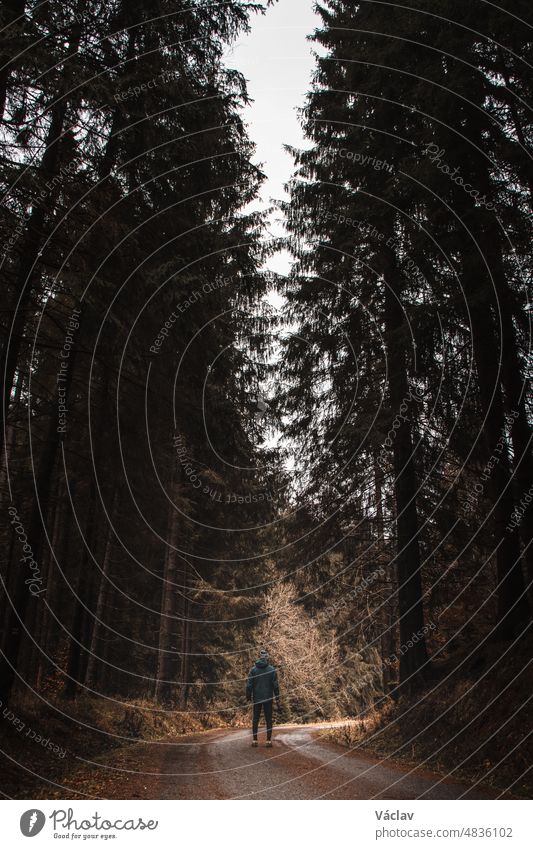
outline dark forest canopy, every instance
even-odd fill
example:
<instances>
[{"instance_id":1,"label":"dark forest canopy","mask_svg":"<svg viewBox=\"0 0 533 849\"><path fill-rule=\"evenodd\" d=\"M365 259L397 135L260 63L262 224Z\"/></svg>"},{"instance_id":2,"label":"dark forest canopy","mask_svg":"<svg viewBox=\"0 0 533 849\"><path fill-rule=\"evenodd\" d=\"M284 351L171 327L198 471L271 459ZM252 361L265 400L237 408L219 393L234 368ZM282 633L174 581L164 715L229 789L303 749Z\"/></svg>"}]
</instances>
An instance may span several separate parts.
<instances>
[{"instance_id":1,"label":"dark forest canopy","mask_svg":"<svg viewBox=\"0 0 533 849\"><path fill-rule=\"evenodd\" d=\"M5 406L7 410L5 496L16 510L38 574L34 598L27 588L32 566L20 566L20 544L14 524L8 529L5 579L12 606L5 602L5 659L0 674L3 699L20 673L27 686L61 686L70 697L81 689L170 697L185 693L178 681L224 675L209 654L232 644L231 624L196 634L200 642L193 649L188 619L222 620L220 586L232 599L243 569L254 572L259 560L248 552L246 528L269 520L272 510L271 486L259 448L262 426L253 417L261 372L260 350L268 346L267 314L258 303L268 284L261 267L268 248L261 243L262 218L243 209L256 195L263 175L251 163L252 147L242 123L241 110L247 99L244 78L222 65L223 50L261 5L238 3L48 3L14 5L13 12L26 12L10 26L4 55L14 56L4 77L2 178L4 185L4 339ZM252 488L262 497L251 506L244 504L231 534L226 501ZM189 674L189 652L198 668Z\"/></svg>"},{"instance_id":2,"label":"dark forest canopy","mask_svg":"<svg viewBox=\"0 0 533 849\"><path fill-rule=\"evenodd\" d=\"M314 37L321 48L314 85L302 115L311 148L294 154L298 166L286 211L297 263L285 290L289 305L288 321L300 331L288 337L282 369L285 387L279 403L294 414L288 433L302 444L309 488L318 510L331 517L334 505L340 529L366 528L374 550L380 552L385 541L392 547L388 561L396 577L400 643L425 630L429 598L454 592L443 577L453 571L466 592L470 581L481 581L488 606L496 596L498 610L479 613L492 635L511 640L526 631L531 617L526 587L533 577L532 508L529 502L521 522L512 522L519 502L533 487L528 304L531 300L530 165L531 120L526 98L531 85L530 68L523 57L530 54L531 30L517 22L507 47L496 41L509 14L491 7L480 23L475 3L458 13L454 3L410 3L401 5L331 2L319 8L325 25ZM408 681L429 668L424 637L400 657L400 680Z\"/></svg>"}]
</instances>

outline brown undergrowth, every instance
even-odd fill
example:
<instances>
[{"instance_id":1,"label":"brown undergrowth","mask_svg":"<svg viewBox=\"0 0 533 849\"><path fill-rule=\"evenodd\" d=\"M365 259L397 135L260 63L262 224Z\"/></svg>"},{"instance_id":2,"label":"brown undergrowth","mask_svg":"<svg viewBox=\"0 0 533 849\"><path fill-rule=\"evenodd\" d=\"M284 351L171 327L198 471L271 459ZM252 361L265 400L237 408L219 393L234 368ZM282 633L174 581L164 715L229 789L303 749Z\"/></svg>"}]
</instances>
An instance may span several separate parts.
<instances>
[{"instance_id":1,"label":"brown undergrowth","mask_svg":"<svg viewBox=\"0 0 533 849\"><path fill-rule=\"evenodd\" d=\"M125 705L122 701L98 697L83 696L75 700L55 699L47 703L37 698L28 696L14 701L7 709L0 706L0 744L2 763L2 792L6 798L31 798L47 786L51 792L59 786L68 786L68 776L81 765L113 749L137 742L170 739L212 728L243 725L246 720L244 713L223 710L207 712L181 711L163 707L147 700L134 700Z\"/></svg>"},{"instance_id":2,"label":"brown undergrowth","mask_svg":"<svg viewBox=\"0 0 533 849\"><path fill-rule=\"evenodd\" d=\"M466 780L473 784L477 782L519 797L531 798L533 794L533 733L532 673L533 641L529 636L522 644L519 651L506 651L507 645L485 644L469 656L466 650L433 662L430 674L415 695L383 699L375 708L343 726L331 730L328 735L330 740L352 748L360 748L412 765L422 765L445 775Z\"/></svg>"}]
</instances>

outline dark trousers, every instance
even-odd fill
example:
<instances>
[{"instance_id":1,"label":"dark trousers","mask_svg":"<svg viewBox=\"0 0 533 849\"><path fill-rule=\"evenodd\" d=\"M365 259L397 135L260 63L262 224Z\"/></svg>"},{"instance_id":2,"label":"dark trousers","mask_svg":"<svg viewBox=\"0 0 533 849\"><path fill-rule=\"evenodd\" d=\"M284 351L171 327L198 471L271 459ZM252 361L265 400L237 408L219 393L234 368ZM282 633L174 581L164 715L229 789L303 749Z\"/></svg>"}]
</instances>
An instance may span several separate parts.
<instances>
[{"instance_id":1,"label":"dark trousers","mask_svg":"<svg viewBox=\"0 0 533 849\"><path fill-rule=\"evenodd\" d=\"M253 733L253 739L257 738L259 722L262 708L264 710L267 732L267 740L270 740L272 735L273 713L273 704L272 699L267 701L253 704L253 723L252 727Z\"/></svg>"}]
</instances>

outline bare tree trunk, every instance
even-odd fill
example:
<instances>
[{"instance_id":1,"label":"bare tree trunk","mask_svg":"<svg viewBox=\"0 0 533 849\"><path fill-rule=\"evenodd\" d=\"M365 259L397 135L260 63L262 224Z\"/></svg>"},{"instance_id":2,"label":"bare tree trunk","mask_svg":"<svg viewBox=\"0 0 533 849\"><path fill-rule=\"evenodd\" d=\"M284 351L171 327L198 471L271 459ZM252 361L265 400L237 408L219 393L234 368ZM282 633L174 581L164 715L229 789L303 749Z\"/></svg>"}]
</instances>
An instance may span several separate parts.
<instances>
[{"instance_id":1,"label":"bare tree trunk","mask_svg":"<svg viewBox=\"0 0 533 849\"><path fill-rule=\"evenodd\" d=\"M407 372L406 331L405 320L401 303L401 286L393 252L388 250L384 253L385 265L385 327L388 362L388 391L393 416L399 415L403 405L407 407L407 414L402 416L393 444L394 489L396 506L398 597L399 610L400 642L405 649L400 656L400 684L409 688L416 684L416 679L428 662L424 633L424 614L422 596L421 565L418 534L419 528L417 509L417 486L413 455L412 422L409 415L412 405Z\"/></svg>"},{"instance_id":2,"label":"bare tree trunk","mask_svg":"<svg viewBox=\"0 0 533 849\"><path fill-rule=\"evenodd\" d=\"M54 496L50 510L53 515L52 524L51 543L45 554L43 549L42 561L43 565L43 577L47 592L36 604L34 600L30 601L28 616L30 620L29 628L35 642L29 647L31 652L28 663L27 680L37 687L40 681L43 662L43 654L46 650L44 642L49 615L50 594L55 583L53 571L53 561L56 554L60 538L60 528L62 520L62 514L60 509L62 485L61 479L55 473L54 478L56 482Z\"/></svg>"},{"instance_id":3,"label":"bare tree trunk","mask_svg":"<svg viewBox=\"0 0 533 849\"><path fill-rule=\"evenodd\" d=\"M12 456L16 441L16 424L17 412L20 402L23 384L23 379L21 374L19 373L15 382L14 391L11 408L12 412L12 416L6 428L6 439L5 452L0 457L0 498L3 503L7 497L9 462Z\"/></svg>"},{"instance_id":4,"label":"bare tree trunk","mask_svg":"<svg viewBox=\"0 0 533 849\"><path fill-rule=\"evenodd\" d=\"M40 628L41 640L41 651L37 653L35 679L35 687L39 691L42 686L44 673L51 648L51 636L53 628L53 621L52 612L56 604L60 584L59 577L54 567L56 557L62 569L68 557L68 537L70 526L64 500L66 494L64 485L60 484L58 488L58 502L55 509L55 517L52 541L52 550L49 554L47 572L47 595L45 603L42 607L43 620Z\"/></svg>"},{"instance_id":5,"label":"bare tree trunk","mask_svg":"<svg viewBox=\"0 0 533 849\"><path fill-rule=\"evenodd\" d=\"M376 514L376 526L378 542L382 544L384 540L384 524L383 501L383 493L382 489L383 485L383 473L377 462L377 456L374 452L373 458L374 474L375 502Z\"/></svg>"},{"instance_id":6,"label":"bare tree trunk","mask_svg":"<svg viewBox=\"0 0 533 849\"><path fill-rule=\"evenodd\" d=\"M181 687L181 694L180 701L182 709L186 708L189 694L190 656L191 626L190 616L191 614L190 591L190 577L188 564L184 559L183 578L183 598L182 611L183 615L181 649L180 679Z\"/></svg>"},{"instance_id":7,"label":"bare tree trunk","mask_svg":"<svg viewBox=\"0 0 533 849\"><path fill-rule=\"evenodd\" d=\"M75 698L80 683L83 679L82 666L83 639L86 617L90 615L91 596L90 592L92 575L94 567L91 561L91 553L94 548L96 517L96 508L95 485L93 480L91 484L89 500L89 509L85 533L85 542L76 589L75 607L71 633L69 639L68 657L64 690L66 698Z\"/></svg>"},{"instance_id":8,"label":"bare tree trunk","mask_svg":"<svg viewBox=\"0 0 533 849\"><path fill-rule=\"evenodd\" d=\"M175 510L173 504L169 505L168 518L167 544L165 553L162 588L158 659L155 690L155 697L162 702L172 701L175 690L174 678L176 663L179 622L178 609L178 574L180 567L178 553L176 549L178 538L178 524ZM171 494L174 493L175 472L172 478Z\"/></svg>"},{"instance_id":9,"label":"bare tree trunk","mask_svg":"<svg viewBox=\"0 0 533 849\"><path fill-rule=\"evenodd\" d=\"M478 245L468 244L463 253L463 269L468 292L472 300L470 312L474 358L478 375L479 391L484 424L483 430L487 457L497 457L488 485L493 507L493 523L497 548L498 606L497 638L511 639L524 631L532 618L524 581L519 532L510 524L515 505L512 476L507 448L507 429L502 384L506 390L508 406L519 414L512 429L512 438L518 460L516 475L522 486L533 484L533 467L531 457L531 433L527 417L512 307L512 296L503 267L502 238L498 226L491 215L477 209L474 201L463 191L457 190L455 207L460 212L462 220L474 221ZM477 157L472 163L472 181L490 196L492 187L489 172L484 157ZM484 121L477 114L465 125L465 137L481 150L483 146ZM465 150L465 161L469 161L469 149ZM497 331L501 322L501 337ZM505 450L498 450L502 443Z\"/></svg>"},{"instance_id":10,"label":"bare tree trunk","mask_svg":"<svg viewBox=\"0 0 533 849\"><path fill-rule=\"evenodd\" d=\"M472 313L473 347L477 370L482 411L484 422L484 435L487 457L497 457L488 485L493 511L493 523L497 548L498 604L498 621L495 635L502 639L511 639L523 631L530 619L530 614L523 576L519 536L516 530L510 526L514 505L511 474L505 439L506 428L503 403L499 380L499 370L494 361L494 352L498 349L488 308L478 303Z\"/></svg>"},{"instance_id":11,"label":"bare tree trunk","mask_svg":"<svg viewBox=\"0 0 533 849\"><path fill-rule=\"evenodd\" d=\"M102 631L106 628L103 623L109 595L110 586L108 577L113 546L113 536L114 532L112 526L118 503L118 487L114 493L110 516L110 523L107 534L101 570L95 613L94 624L90 644L85 680L87 685L92 688L96 688L98 684L101 657L100 652Z\"/></svg>"},{"instance_id":12,"label":"bare tree trunk","mask_svg":"<svg viewBox=\"0 0 533 849\"><path fill-rule=\"evenodd\" d=\"M528 393L528 383L524 376L518 352L518 345L513 314L513 302L514 298L507 281L502 254L501 235L498 227L490 223L482 249L484 256L491 270L491 278L494 282L498 301L498 313L502 333L501 380L504 388L506 408L511 421L510 430L514 458L513 477L516 485L514 490L515 502L520 502L530 491L533 495L533 475L532 432L526 404ZM533 501L531 501L518 524L519 528L518 533L524 544L524 560L527 567L530 584L533 580Z\"/></svg>"},{"instance_id":13,"label":"bare tree trunk","mask_svg":"<svg viewBox=\"0 0 533 849\"><path fill-rule=\"evenodd\" d=\"M41 571L51 490L58 449L64 435L59 432L59 406L55 402L45 436L43 450L40 458L35 487L35 496L27 534L29 544L33 551L33 559ZM8 703L18 661L29 601L29 590L26 580L33 577L29 567L17 569L13 597L9 602L6 618L6 639L0 663L0 697L4 704ZM65 390L68 397L72 383L72 378L76 355L74 351L67 362L68 368L65 378Z\"/></svg>"}]
</instances>

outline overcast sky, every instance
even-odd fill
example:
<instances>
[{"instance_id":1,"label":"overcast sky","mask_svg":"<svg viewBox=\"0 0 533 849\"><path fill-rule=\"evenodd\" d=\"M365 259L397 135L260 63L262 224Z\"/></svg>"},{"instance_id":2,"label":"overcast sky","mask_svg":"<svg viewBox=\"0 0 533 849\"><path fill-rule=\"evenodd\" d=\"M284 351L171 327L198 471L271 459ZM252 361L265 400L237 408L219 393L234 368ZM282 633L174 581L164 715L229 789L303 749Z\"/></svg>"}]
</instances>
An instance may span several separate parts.
<instances>
[{"instance_id":1,"label":"overcast sky","mask_svg":"<svg viewBox=\"0 0 533 849\"><path fill-rule=\"evenodd\" d=\"M305 39L321 22L313 11L313 0L279 0L265 15L253 15L251 32L241 37L226 55L226 65L242 72L248 81L248 92L254 102L247 108L244 115L250 137L257 147L255 161L261 164L268 178L261 190L262 203L267 204L271 198L279 199L283 198L283 184L291 177L293 169L292 157L283 150L284 143L300 147L304 144L296 109L304 105L305 94L308 90L314 66L311 43ZM279 255L268 261L268 268L283 273L288 271L289 259L288 255ZM280 228L273 219L269 232L274 235L280 235ZM279 212L273 218L280 219Z\"/></svg>"}]
</instances>

